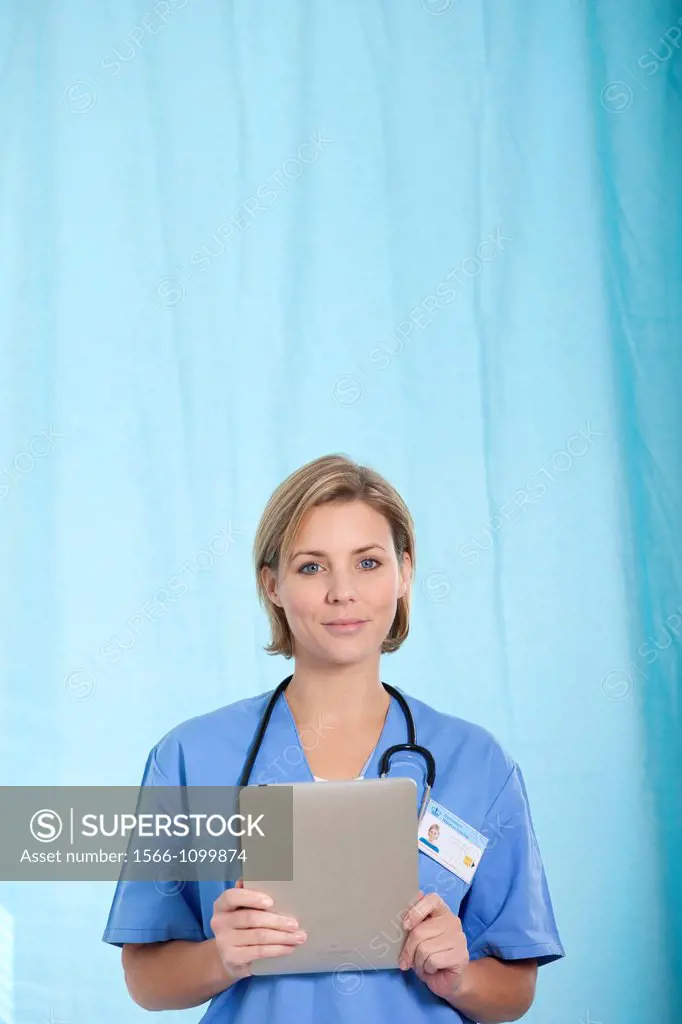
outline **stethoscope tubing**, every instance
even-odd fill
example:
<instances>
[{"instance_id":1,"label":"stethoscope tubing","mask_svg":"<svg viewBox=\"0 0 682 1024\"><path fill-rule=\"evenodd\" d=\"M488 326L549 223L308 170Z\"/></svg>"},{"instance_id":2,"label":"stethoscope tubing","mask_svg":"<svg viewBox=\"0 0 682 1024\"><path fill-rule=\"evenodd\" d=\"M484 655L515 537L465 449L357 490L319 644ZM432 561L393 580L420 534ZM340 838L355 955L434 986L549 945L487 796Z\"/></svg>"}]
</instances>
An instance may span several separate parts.
<instances>
[{"instance_id":1,"label":"stethoscope tubing","mask_svg":"<svg viewBox=\"0 0 682 1024\"><path fill-rule=\"evenodd\" d=\"M436 776L435 760L430 750L416 743L416 731L413 716L406 700L400 692L388 684L382 683L385 689L398 703L405 719L408 739L406 743L393 745L384 751L379 761L378 772L380 778L385 777L389 771L391 758L399 752L411 752L419 755L424 759L426 767L426 784L419 814L419 820L423 816ZM272 693L258 726L246 758L238 784L240 787L248 785L251 774L273 712L277 702L293 678L293 674L285 678Z\"/></svg>"}]
</instances>

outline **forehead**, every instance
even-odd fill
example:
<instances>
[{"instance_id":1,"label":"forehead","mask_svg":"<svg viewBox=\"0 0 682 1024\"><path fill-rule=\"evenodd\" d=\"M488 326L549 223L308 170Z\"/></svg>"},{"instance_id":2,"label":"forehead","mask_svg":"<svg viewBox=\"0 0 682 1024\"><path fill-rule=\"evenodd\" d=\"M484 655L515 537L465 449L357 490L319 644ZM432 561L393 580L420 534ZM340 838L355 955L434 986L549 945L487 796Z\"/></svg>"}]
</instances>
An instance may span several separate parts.
<instances>
[{"instance_id":1,"label":"forehead","mask_svg":"<svg viewBox=\"0 0 682 1024\"><path fill-rule=\"evenodd\" d=\"M350 502L333 502L315 507L309 510L304 517L296 537L295 546L310 545L329 551L375 542L387 547L391 539L391 530L390 523L382 513L364 502L355 500Z\"/></svg>"}]
</instances>

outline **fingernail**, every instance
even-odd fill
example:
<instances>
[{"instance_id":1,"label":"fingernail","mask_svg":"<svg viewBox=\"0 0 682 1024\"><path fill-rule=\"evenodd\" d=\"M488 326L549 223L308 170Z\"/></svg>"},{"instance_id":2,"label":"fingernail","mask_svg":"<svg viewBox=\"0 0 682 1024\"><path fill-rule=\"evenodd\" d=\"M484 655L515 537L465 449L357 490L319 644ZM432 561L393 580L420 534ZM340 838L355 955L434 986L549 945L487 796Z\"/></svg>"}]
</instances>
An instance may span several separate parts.
<instances>
[{"instance_id":1,"label":"fingernail","mask_svg":"<svg viewBox=\"0 0 682 1024\"><path fill-rule=\"evenodd\" d=\"M285 927L292 929L298 929L298 922L294 919L285 919Z\"/></svg>"},{"instance_id":2,"label":"fingernail","mask_svg":"<svg viewBox=\"0 0 682 1024\"><path fill-rule=\"evenodd\" d=\"M295 933L294 934L294 938L298 941L304 941L307 937L306 933L303 931L299 931Z\"/></svg>"},{"instance_id":3,"label":"fingernail","mask_svg":"<svg viewBox=\"0 0 682 1024\"><path fill-rule=\"evenodd\" d=\"M263 896L260 901L263 906L268 906L268 907L273 905L273 899L267 896Z\"/></svg>"}]
</instances>

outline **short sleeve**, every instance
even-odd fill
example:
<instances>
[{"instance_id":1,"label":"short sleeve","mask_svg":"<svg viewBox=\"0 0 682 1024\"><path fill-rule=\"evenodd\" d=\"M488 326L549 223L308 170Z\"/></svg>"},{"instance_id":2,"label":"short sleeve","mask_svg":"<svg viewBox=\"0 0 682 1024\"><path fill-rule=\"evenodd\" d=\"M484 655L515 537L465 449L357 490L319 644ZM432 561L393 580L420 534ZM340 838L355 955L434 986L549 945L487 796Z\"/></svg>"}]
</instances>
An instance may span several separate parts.
<instances>
[{"instance_id":1,"label":"short sleeve","mask_svg":"<svg viewBox=\"0 0 682 1024\"><path fill-rule=\"evenodd\" d=\"M189 883L158 883L154 881L119 879L103 937L103 941L120 947L127 943L145 943L179 939L199 941L206 939L201 923L184 895ZM164 742L165 738L149 754L141 781L142 786L180 784L179 773L170 768L162 769L159 749L163 743L165 760L172 756L173 743Z\"/></svg>"},{"instance_id":2,"label":"short sleeve","mask_svg":"<svg viewBox=\"0 0 682 1024\"><path fill-rule=\"evenodd\" d=\"M460 918L467 941L471 961L487 956L510 960L536 957L539 966L562 958L565 954L557 929L545 873L533 827L526 789L520 768L515 763L506 781L487 814L483 833L488 841L470 888L462 903Z\"/></svg>"}]
</instances>

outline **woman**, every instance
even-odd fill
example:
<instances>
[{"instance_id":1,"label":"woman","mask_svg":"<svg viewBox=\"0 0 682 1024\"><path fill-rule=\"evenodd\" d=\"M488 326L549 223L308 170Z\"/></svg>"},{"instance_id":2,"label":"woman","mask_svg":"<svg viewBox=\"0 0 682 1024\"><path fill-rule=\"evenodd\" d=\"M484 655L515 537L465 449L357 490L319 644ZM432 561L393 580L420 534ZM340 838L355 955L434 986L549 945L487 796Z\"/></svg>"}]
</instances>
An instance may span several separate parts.
<instances>
[{"instance_id":1,"label":"woman","mask_svg":"<svg viewBox=\"0 0 682 1024\"><path fill-rule=\"evenodd\" d=\"M260 894L237 883L187 882L173 894L162 894L153 883L120 881L103 939L121 948L127 986L134 1001L149 1010L189 1008L212 1000L202 1023L324 1024L328 1022L515 1021L527 1011L534 997L537 967L565 956L558 934L520 769L488 731L403 694L414 716L418 742L432 750L438 770L432 798L489 840L469 882L441 865L428 850L419 849L420 900L407 912L400 970L253 976L249 966L261 956L284 957L306 937L298 921L285 919ZM396 700L384 689L380 676L380 654L396 651L408 635L410 590L415 561L414 524L401 496L380 475L337 454L314 460L287 478L270 497L257 531L254 548L257 587L271 622L272 640L265 651L294 659L294 677L276 704L250 777L251 784L376 777L380 754L390 745L405 742L405 723ZM186 721L164 736L149 754L143 780L144 785L236 785L270 691ZM394 764L390 774L408 774L410 766Z\"/></svg>"},{"instance_id":2,"label":"woman","mask_svg":"<svg viewBox=\"0 0 682 1024\"><path fill-rule=\"evenodd\" d=\"M435 845L439 836L440 830L438 824L434 824L429 827L427 834L428 838L421 836L419 839L438 853L439 848Z\"/></svg>"}]
</instances>

